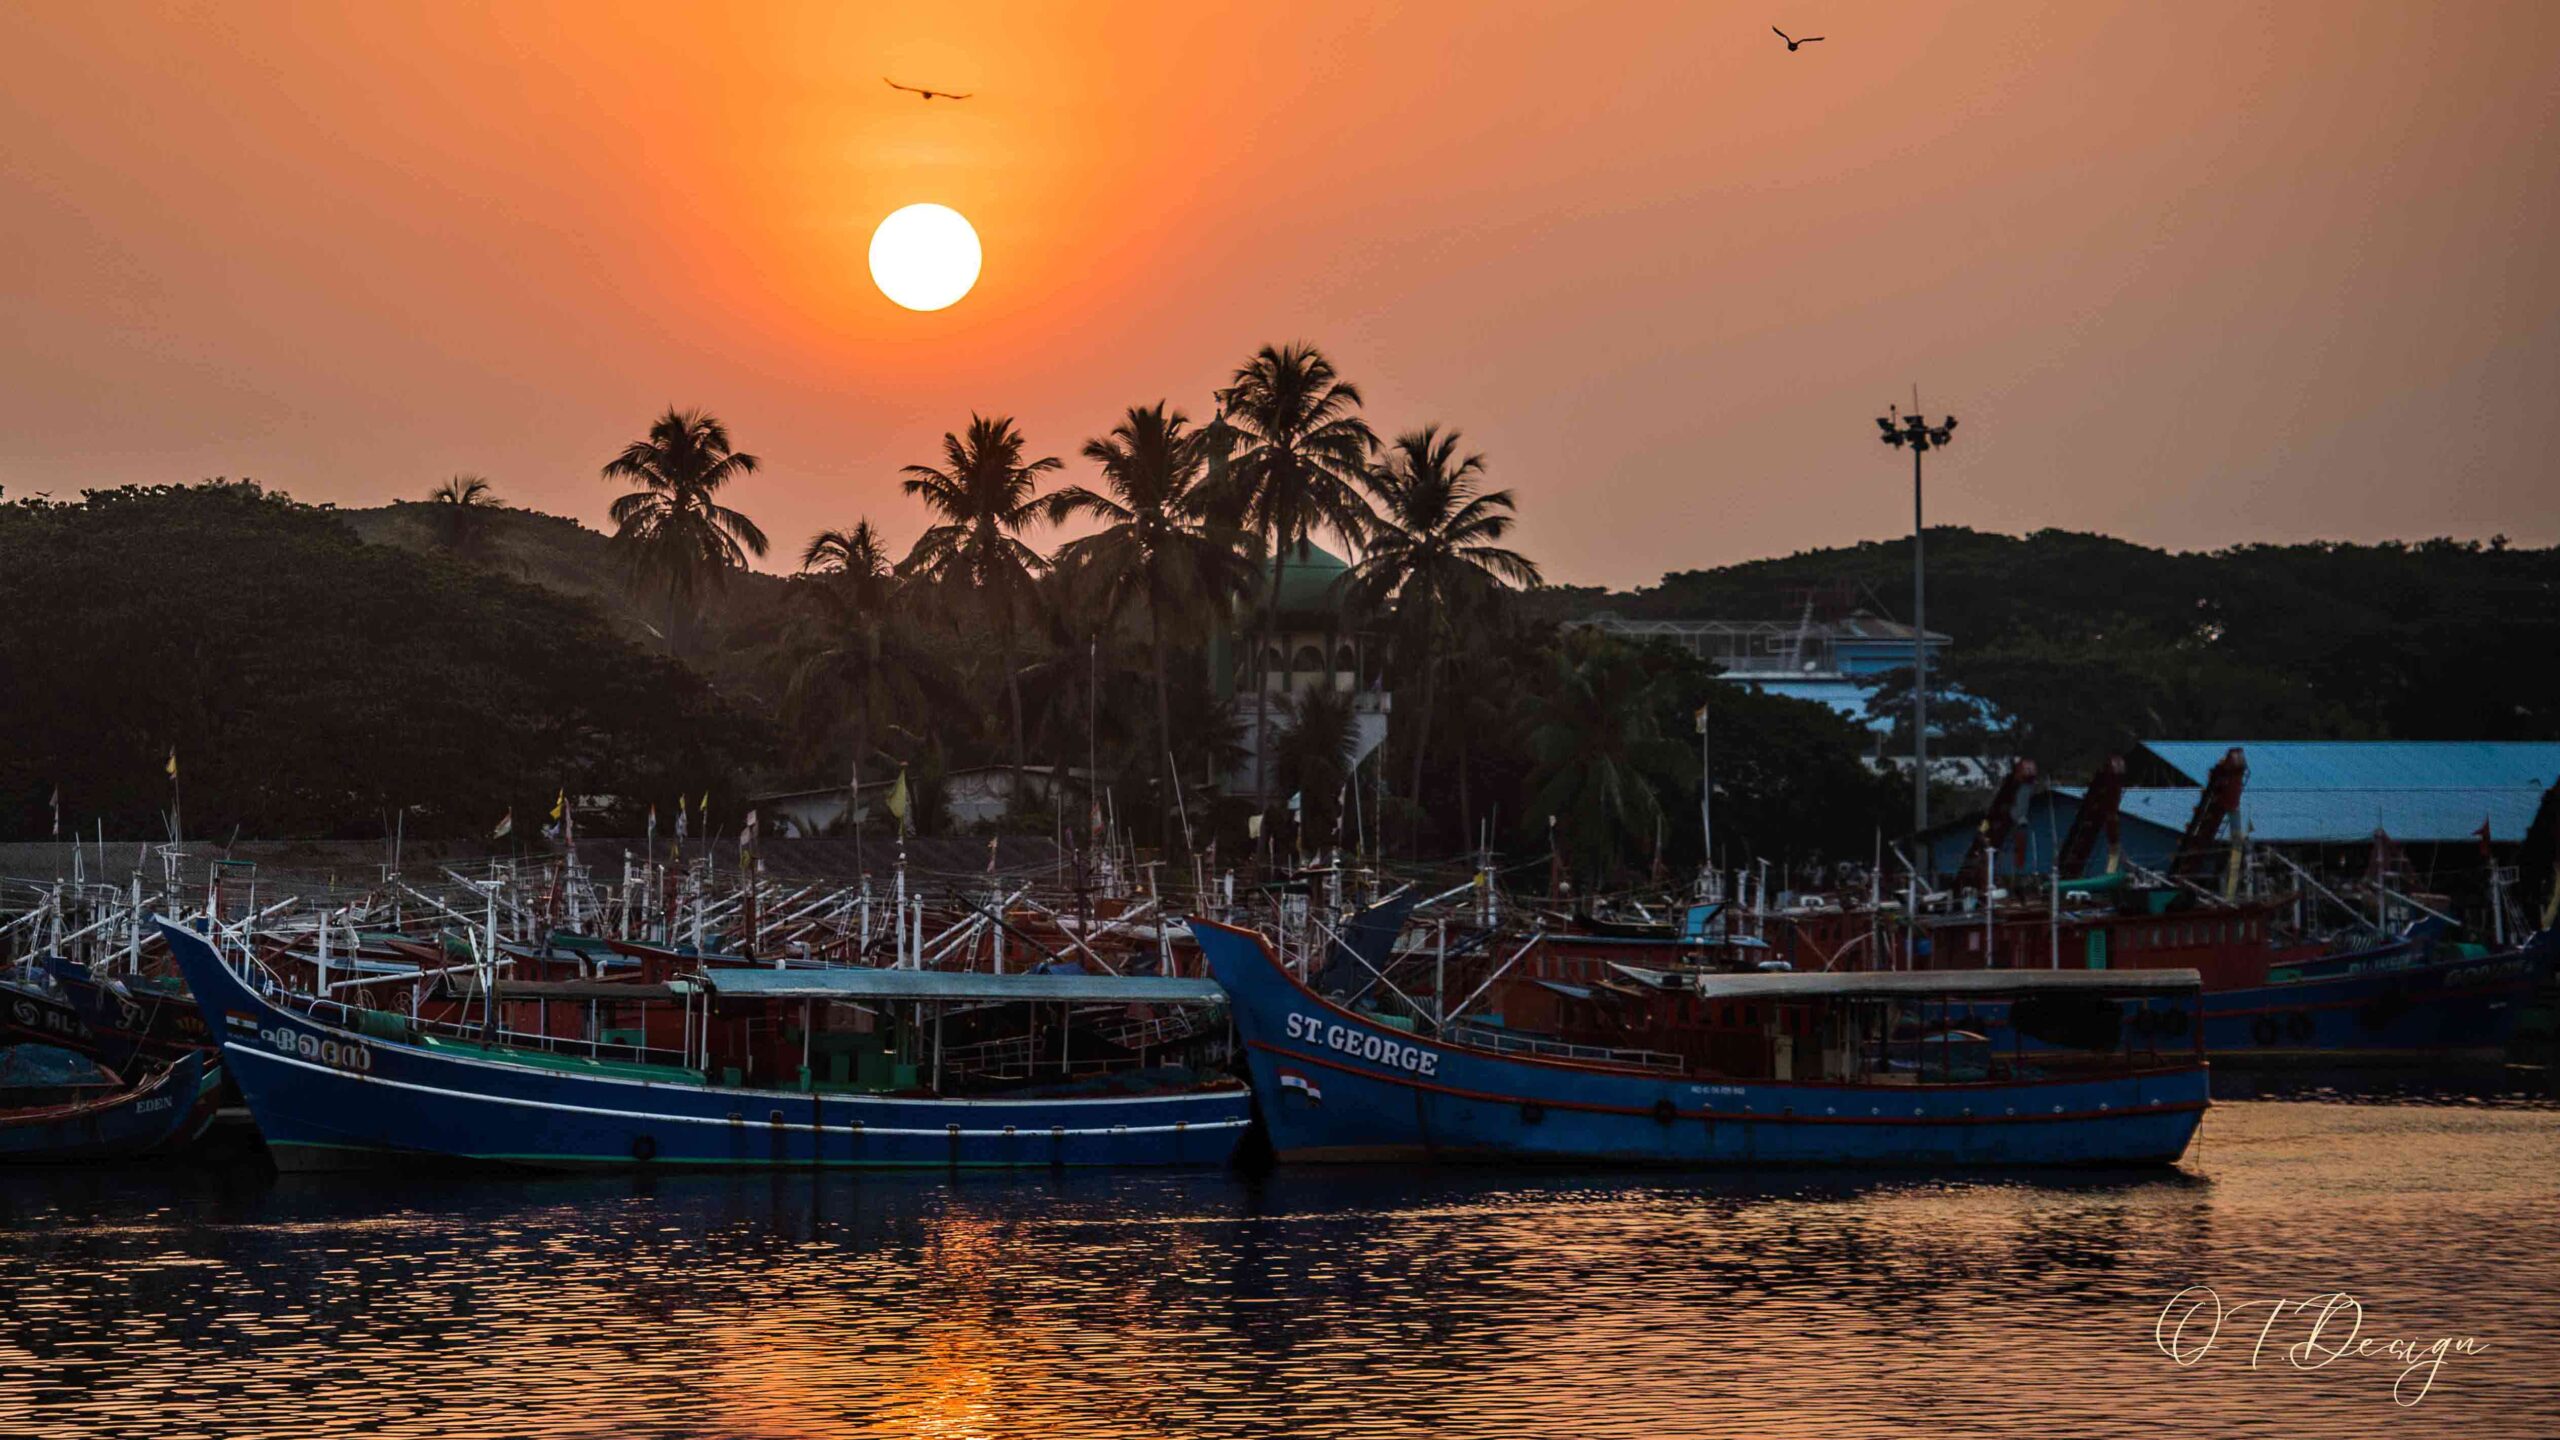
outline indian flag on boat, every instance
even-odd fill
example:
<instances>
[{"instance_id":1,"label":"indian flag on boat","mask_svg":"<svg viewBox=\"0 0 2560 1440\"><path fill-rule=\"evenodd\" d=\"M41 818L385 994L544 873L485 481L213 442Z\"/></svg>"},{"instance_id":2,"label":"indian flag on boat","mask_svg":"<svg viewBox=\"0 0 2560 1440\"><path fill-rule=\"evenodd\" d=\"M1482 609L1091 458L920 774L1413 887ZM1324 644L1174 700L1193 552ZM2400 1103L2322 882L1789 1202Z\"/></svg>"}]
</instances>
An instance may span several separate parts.
<instances>
[{"instance_id":1,"label":"indian flag on boat","mask_svg":"<svg viewBox=\"0 0 2560 1440\"><path fill-rule=\"evenodd\" d=\"M1283 1091L1293 1091L1303 1095L1310 1102L1321 1103L1321 1090L1305 1075L1295 1070L1283 1069L1278 1072L1278 1081Z\"/></svg>"},{"instance_id":2,"label":"indian flag on boat","mask_svg":"<svg viewBox=\"0 0 2560 1440\"><path fill-rule=\"evenodd\" d=\"M252 1012L237 1010L226 1011L226 1019L231 1030L242 1033L255 1034L259 1025L259 1017Z\"/></svg>"}]
</instances>

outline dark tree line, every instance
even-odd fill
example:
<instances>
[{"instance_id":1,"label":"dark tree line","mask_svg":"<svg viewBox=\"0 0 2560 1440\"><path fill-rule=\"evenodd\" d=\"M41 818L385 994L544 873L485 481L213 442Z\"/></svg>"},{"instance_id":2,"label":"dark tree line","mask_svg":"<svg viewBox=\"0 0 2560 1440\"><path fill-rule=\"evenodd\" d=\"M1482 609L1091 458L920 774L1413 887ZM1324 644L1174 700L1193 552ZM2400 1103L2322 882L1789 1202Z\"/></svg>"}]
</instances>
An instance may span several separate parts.
<instances>
[{"instance_id":1,"label":"dark tree line","mask_svg":"<svg viewBox=\"0 0 2560 1440\"><path fill-rule=\"evenodd\" d=\"M2545 739L2560 737L2560 672L2547 659L2560 651L2560 550L2440 539L2417 543L2254 545L2203 553L2168 553L2105 537L2051 530L2018 538L1945 527L1928 536L1930 625L1954 641L1936 680L1991 702L2015 722L2002 740L2069 781L2140 739L2232 736L2296 739ZM1886 610L1909 592L1908 540L1813 552L1708 571L1676 573L1633 595L1548 597L1568 608L1607 608L1632 617L1782 615L1785 595L1828 585L1875 596ZM1908 672L1877 713L1900 716Z\"/></svg>"},{"instance_id":2,"label":"dark tree line","mask_svg":"<svg viewBox=\"0 0 2560 1440\"><path fill-rule=\"evenodd\" d=\"M1374 431L1357 387L1308 346L1256 351L1201 405L1137 404L1089 439L1041 444L1004 416L973 416L900 477L926 523L902 552L865 516L812 539L788 579L748 569L770 546L749 514L759 464L711 414L672 410L599 467L615 490L613 538L500 505L486 480L457 475L422 504L345 516L241 484L129 489L0 509L0 666L11 746L0 752L0 824L20 838L45 835L58 783L67 824L149 836L168 810L167 751L179 750L191 834L375 836L399 813L412 834L468 836L510 810L531 834L560 790L624 800L585 824L637 830L647 805L712 790L730 824L748 792L909 775L923 826L945 823L931 797L963 766L1089 768L1124 833L1173 857L1216 843L1234 860L1257 813L1279 858L1365 841L1394 859L1463 862L1483 844L1523 870L1557 862L1585 889L1690 873L1701 859L1696 707L1713 707L1716 858L1724 864L1864 859L1905 817L1899 785L1863 764L1875 738L1821 707L1752 694L1680 652L1557 625L1602 608L1637 617L1778 618L1809 587L1845 587L1889 613L1908 585L1908 542L1882 542L1678 575L1626 596L1550 588L1511 542L1517 509L1497 467L1442 424ZM1932 534L1931 620L1955 638L1941 678L1992 703L2015 732L1989 737L2067 778L2142 737L2527 738L2560 734L2560 551L2455 543L2265 546L2184 555L2054 530L2019 538L1948 529ZM1249 720L1237 705L1297 662L1269 642L1283 584L1300 593L1317 543L1349 562L1317 602L1328 632L1368 639L1358 685L1392 700L1385 745L1353 762L1359 696L1318 685L1278 707L1266 758L1229 789ZM1052 800L1000 822L1020 830L1083 829Z\"/></svg>"},{"instance_id":3,"label":"dark tree line","mask_svg":"<svg viewBox=\"0 0 2560 1440\"><path fill-rule=\"evenodd\" d=\"M523 834L536 833L556 794L722 789L772 748L771 730L680 665L626 644L589 605L443 557L364 544L333 514L244 482L91 491L81 503L0 506L0 676L0 789L9 831L22 839L48 835L58 786L65 828L126 838L160 837L176 791L189 836L370 838L396 827L418 835L484 833L511 808ZM180 769L174 788L165 770L173 749Z\"/></svg>"}]
</instances>

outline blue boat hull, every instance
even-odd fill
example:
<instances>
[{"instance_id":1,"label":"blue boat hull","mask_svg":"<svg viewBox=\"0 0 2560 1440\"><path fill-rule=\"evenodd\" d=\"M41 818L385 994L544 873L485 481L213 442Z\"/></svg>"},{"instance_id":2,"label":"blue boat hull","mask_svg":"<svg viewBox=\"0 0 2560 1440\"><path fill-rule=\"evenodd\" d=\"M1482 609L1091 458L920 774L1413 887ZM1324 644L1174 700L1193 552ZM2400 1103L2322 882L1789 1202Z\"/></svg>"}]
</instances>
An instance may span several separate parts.
<instances>
[{"instance_id":1,"label":"blue boat hull","mask_svg":"<svg viewBox=\"0 0 2560 1440\"><path fill-rule=\"evenodd\" d=\"M61 1163L136 1158L176 1149L199 1136L212 1119L222 1081L219 1067L204 1053L187 1053L119 1094L98 1100L28 1111L0 1112L0 1163Z\"/></svg>"},{"instance_id":2,"label":"blue boat hull","mask_svg":"<svg viewBox=\"0 0 2560 1440\"><path fill-rule=\"evenodd\" d=\"M2198 1007L2171 1001L2151 1003L2135 1015L2136 1045L2169 1048L2187 1046L2200 1011L2206 1054L2230 1067L2364 1066L2440 1062L2496 1063L2507 1059L2525 1015L2548 1002L2560 953L2560 935L2545 933L2516 951L2432 959L2409 942L2303 964L2286 977L2257 986L2205 992ZM1996 1053L2018 1048L2031 1056L2044 1048L2037 1039L2015 1035L2006 1002L1986 1001L1960 1007L1946 1016L1949 1024L1984 1035Z\"/></svg>"},{"instance_id":3,"label":"blue boat hull","mask_svg":"<svg viewBox=\"0 0 2560 1440\"><path fill-rule=\"evenodd\" d=\"M719 1167L768 1168L1218 1165L1230 1161L1250 1121L1250 1097L1241 1087L1166 1095L966 1100L737 1089L711 1086L680 1070L663 1080L450 1054L339 1030L275 1005L243 984L199 937L164 924L164 932L279 1169L363 1169L424 1160L549 1168Z\"/></svg>"},{"instance_id":4,"label":"blue boat hull","mask_svg":"<svg viewBox=\"0 0 2560 1440\"><path fill-rule=\"evenodd\" d=\"M124 1072L134 1065L165 1061L185 1051L208 1047L211 1041L192 1002L183 992L163 993L134 986L112 984L93 975L88 966L54 956L42 963L85 1030L94 1055L109 1068Z\"/></svg>"},{"instance_id":5,"label":"blue boat hull","mask_svg":"<svg viewBox=\"0 0 2560 1440\"><path fill-rule=\"evenodd\" d=\"M1513 1056L1421 1038L1333 1005L1289 977L1252 932L1195 920L1192 930L1211 972L1227 990L1269 1136L1280 1159L1304 1161L1432 1160L1697 1166L1748 1165L2040 1166L2168 1163L2183 1153L2208 1103L2208 1070L2200 1063L2177 1063L2097 1078L1926 1085L1731 1080Z\"/></svg>"},{"instance_id":6,"label":"blue boat hull","mask_svg":"<svg viewBox=\"0 0 2560 1440\"><path fill-rule=\"evenodd\" d=\"M2299 978L2205 995L2205 1042L2211 1055L2235 1061L2502 1059L2517 1037L2518 1022L2553 982L2560 943L2548 932L2518 951L2432 960L2396 950L2304 967Z\"/></svg>"},{"instance_id":7,"label":"blue boat hull","mask_svg":"<svg viewBox=\"0 0 2560 1440\"><path fill-rule=\"evenodd\" d=\"M0 1038L20 1039L56 1045L97 1057L99 1039L91 1032L67 998L51 994L14 982L0 982Z\"/></svg>"}]
</instances>

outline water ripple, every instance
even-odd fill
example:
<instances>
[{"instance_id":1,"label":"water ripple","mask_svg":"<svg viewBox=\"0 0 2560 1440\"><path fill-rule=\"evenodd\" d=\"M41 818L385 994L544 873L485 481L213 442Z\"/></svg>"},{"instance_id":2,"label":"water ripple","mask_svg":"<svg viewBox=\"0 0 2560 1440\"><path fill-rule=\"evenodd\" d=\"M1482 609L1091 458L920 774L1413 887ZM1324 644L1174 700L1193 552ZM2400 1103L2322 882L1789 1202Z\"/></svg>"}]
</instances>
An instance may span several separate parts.
<instances>
[{"instance_id":1,"label":"water ripple","mask_svg":"<svg viewBox=\"0 0 2560 1440\"><path fill-rule=\"evenodd\" d=\"M2054 1178L1572 1176L1386 1169L1273 1175L778 1176L374 1181L201 1169L0 1176L0 1432L13 1436L1512 1436L2061 1435L2546 1436L2560 1432L2560 1115L2546 1110L2264 1103L2222 1106L2183 1171ZM2230 1340L2187 1369L2154 1348L2154 1318L2191 1282L2238 1301L2349 1290L2365 1303L2369 1335L2480 1335L2489 1351L2450 1359L2419 1407L2392 1405L2396 1365L2358 1357L2303 1371Z\"/></svg>"}]
</instances>

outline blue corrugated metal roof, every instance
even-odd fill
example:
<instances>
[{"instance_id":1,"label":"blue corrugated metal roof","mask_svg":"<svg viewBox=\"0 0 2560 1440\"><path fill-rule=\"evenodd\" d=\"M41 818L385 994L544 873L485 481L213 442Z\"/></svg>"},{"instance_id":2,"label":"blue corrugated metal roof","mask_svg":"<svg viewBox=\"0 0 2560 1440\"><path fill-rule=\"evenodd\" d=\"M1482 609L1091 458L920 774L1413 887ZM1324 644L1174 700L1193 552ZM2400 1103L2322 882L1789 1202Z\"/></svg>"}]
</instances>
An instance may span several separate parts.
<instances>
[{"instance_id":1,"label":"blue corrugated metal roof","mask_svg":"<svg viewBox=\"0 0 2560 1440\"><path fill-rule=\"evenodd\" d=\"M2272 791L2399 790L2523 790L2538 795L2560 780L2560 742L2437 741L2329 742L2215 740L2146 742L2141 748L2198 785L2230 748L2241 748L2249 765L2246 792L2253 796ZM2477 829L2476 816L2466 829Z\"/></svg>"},{"instance_id":2,"label":"blue corrugated metal roof","mask_svg":"<svg viewBox=\"0 0 2560 1440\"><path fill-rule=\"evenodd\" d=\"M1743 679L1761 693L1825 705L1848 719L1864 723L1870 689L1838 681L1759 681L1741 677L1727 677Z\"/></svg>"},{"instance_id":3,"label":"blue corrugated metal roof","mask_svg":"<svg viewBox=\"0 0 2560 1440\"><path fill-rule=\"evenodd\" d=\"M2472 837L2486 819L2494 839L2521 839L2544 792L2560 779L2560 742L2400 741L2150 741L2140 747L2161 764L2199 784L2229 749L2240 748L2249 767L2241 805L2242 820L2259 840L2275 843L2343 842L2367 838L2378 828L2404 842L2452 842ZM2126 789L2124 813L2181 830L2192 812L2196 793L2188 788Z\"/></svg>"},{"instance_id":4,"label":"blue corrugated metal roof","mask_svg":"<svg viewBox=\"0 0 2560 1440\"><path fill-rule=\"evenodd\" d=\"M2404 842L2452 842L2473 838L2485 818L2495 840L2511 843L2521 839L2539 804L2540 789L2422 788L2262 789L2256 782L2253 754L2252 774L2239 808L2243 822L2255 839L2266 844L2348 842L2369 838L2377 828ZM2196 807L2196 791L2184 788L2127 788L2122 795L2122 813L2181 833Z\"/></svg>"},{"instance_id":5,"label":"blue corrugated metal roof","mask_svg":"<svg viewBox=\"0 0 2560 1440\"><path fill-rule=\"evenodd\" d=\"M2126 796L2184 795L2188 810L2178 811L2174 819L2165 821L2154 818L2150 801L2139 812L2130 801L2120 803L2120 813L2127 819L2157 826L2168 831L2173 839L2182 835L2196 796L2193 791L2128 789L2119 793ZM2056 823L2067 829L2086 793L2086 788L2055 785L2040 788L2030 800L2031 816L2035 804L2059 796L2071 802L2070 814ZM1979 823L1979 816L1961 823L1969 827ZM2034 820L2031 825L2044 824L2043 820Z\"/></svg>"}]
</instances>

